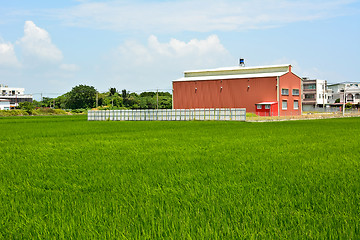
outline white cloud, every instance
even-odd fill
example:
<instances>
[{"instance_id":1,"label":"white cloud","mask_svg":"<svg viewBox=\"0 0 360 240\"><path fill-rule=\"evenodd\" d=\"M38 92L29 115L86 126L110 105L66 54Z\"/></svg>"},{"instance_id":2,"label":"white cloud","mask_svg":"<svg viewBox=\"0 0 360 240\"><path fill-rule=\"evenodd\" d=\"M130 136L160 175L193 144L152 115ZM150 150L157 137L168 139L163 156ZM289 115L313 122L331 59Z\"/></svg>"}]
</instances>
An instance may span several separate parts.
<instances>
[{"instance_id":1,"label":"white cloud","mask_svg":"<svg viewBox=\"0 0 360 240\"><path fill-rule=\"evenodd\" d=\"M206 40L193 39L188 42L181 41L176 39L172 39L168 42L162 44L155 35L151 35L148 39L147 45L143 45L136 42L127 42L123 45L119 47L119 58L126 61L129 64L140 66L140 65L159 64L159 66L166 65L170 60L172 65L191 66L199 66L213 65L215 61L218 63L229 57L230 54L228 52L221 43L217 35L212 35L205 39Z\"/></svg>"},{"instance_id":2,"label":"white cloud","mask_svg":"<svg viewBox=\"0 0 360 240\"><path fill-rule=\"evenodd\" d=\"M104 76L107 82L102 83L108 86L121 86L121 88L126 88L130 90L147 90L157 88L170 88L172 80L182 76L183 71L192 69L217 67L222 66L226 66L233 62L232 57L216 35L212 35L204 39L193 39L186 42L176 39L171 39L165 43L161 41L155 36L151 34L146 44L142 44L135 41L128 41L121 45L108 60L111 69L107 71L108 76Z\"/></svg>"},{"instance_id":3,"label":"white cloud","mask_svg":"<svg viewBox=\"0 0 360 240\"><path fill-rule=\"evenodd\" d=\"M151 32L165 32L192 31L207 32L220 30L221 31L228 31L259 28L266 28L273 27L293 22L308 21L319 19L330 18L352 13L351 5L356 0L345 0L341 1L337 0L323 1L301 0L250 0L246 1L228 0L219 1L215 0L197 0L148 2L113 0L114 1L100 2L80 1L77 6L60 10L51 11L51 15L62 19L66 24L90 28L109 29L118 31L137 30Z\"/></svg>"},{"instance_id":4,"label":"white cloud","mask_svg":"<svg viewBox=\"0 0 360 240\"><path fill-rule=\"evenodd\" d=\"M62 52L52 43L49 33L45 30L37 26L31 21L26 21L24 28L24 35L17 43L21 48L24 59L25 59L31 63L34 63L34 61L47 62L51 62L53 63L60 62L63 58Z\"/></svg>"},{"instance_id":5,"label":"white cloud","mask_svg":"<svg viewBox=\"0 0 360 240\"><path fill-rule=\"evenodd\" d=\"M1 43L0 41L0 66L7 67L20 67L21 65L17 58L15 53L13 44L9 43Z\"/></svg>"}]
</instances>

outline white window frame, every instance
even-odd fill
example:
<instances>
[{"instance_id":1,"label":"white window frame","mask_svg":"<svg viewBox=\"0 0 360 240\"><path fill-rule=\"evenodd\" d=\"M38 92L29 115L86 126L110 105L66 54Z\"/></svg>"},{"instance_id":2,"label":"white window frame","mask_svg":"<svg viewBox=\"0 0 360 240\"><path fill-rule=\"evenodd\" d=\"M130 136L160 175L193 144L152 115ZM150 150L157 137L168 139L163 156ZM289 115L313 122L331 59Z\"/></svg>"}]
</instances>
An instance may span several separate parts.
<instances>
[{"instance_id":1,"label":"white window frame","mask_svg":"<svg viewBox=\"0 0 360 240\"><path fill-rule=\"evenodd\" d=\"M289 94L289 89L283 88L281 90L281 95L283 95L288 96ZM286 92L288 93L285 93Z\"/></svg>"},{"instance_id":2,"label":"white window frame","mask_svg":"<svg viewBox=\"0 0 360 240\"><path fill-rule=\"evenodd\" d=\"M299 96L300 91L298 90L300 89L292 89L292 95L295 96ZM293 90L297 90L297 94L293 92L295 91Z\"/></svg>"},{"instance_id":3,"label":"white window frame","mask_svg":"<svg viewBox=\"0 0 360 240\"><path fill-rule=\"evenodd\" d=\"M265 107L265 109L270 109L270 104L266 104Z\"/></svg>"},{"instance_id":4,"label":"white window frame","mask_svg":"<svg viewBox=\"0 0 360 240\"><path fill-rule=\"evenodd\" d=\"M289 101L285 100L282 100L282 110L287 110L287 102ZM286 103L286 107L284 109L284 103Z\"/></svg>"},{"instance_id":5,"label":"white window frame","mask_svg":"<svg viewBox=\"0 0 360 240\"><path fill-rule=\"evenodd\" d=\"M262 109L262 105L258 104L256 105L258 110L261 110Z\"/></svg>"},{"instance_id":6,"label":"white window frame","mask_svg":"<svg viewBox=\"0 0 360 240\"><path fill-rule=\"evenodd\" d=\"M294 110L298 110L299 108L299 101L298 100L294 100L294 105L293 106ZM296 102L296 106L295 104Z\"/></svg>"}]
</instances>

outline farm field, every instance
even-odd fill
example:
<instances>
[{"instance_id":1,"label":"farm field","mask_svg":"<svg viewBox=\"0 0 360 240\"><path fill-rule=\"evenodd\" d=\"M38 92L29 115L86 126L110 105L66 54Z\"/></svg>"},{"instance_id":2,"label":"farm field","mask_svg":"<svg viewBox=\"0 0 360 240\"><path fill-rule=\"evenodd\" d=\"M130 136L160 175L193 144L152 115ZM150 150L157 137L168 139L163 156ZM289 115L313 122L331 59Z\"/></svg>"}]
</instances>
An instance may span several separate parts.
<instances>
[{"instance_id":1,"label":"farm field","mask_svg":"<svg viewBox=\"0 0 360 240\"><path fill-rule=\"evenodd\" d=\"M360 118L351 118L257 123L200 121L180 122L87 122L85 116L40 116L0 118L0 239L245 239L360 239Z\"/></svg>"}]
</instances>

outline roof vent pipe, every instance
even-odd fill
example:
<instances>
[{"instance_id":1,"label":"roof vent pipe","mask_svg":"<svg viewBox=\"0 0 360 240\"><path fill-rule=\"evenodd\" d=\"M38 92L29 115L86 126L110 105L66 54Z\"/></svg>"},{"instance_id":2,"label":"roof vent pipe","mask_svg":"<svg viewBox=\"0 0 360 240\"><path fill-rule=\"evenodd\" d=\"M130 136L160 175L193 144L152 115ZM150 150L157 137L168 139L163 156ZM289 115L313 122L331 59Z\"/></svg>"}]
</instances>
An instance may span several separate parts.
<instances>
[{"instance_id":1,"label":"roof vent pipe","mask_svg":"<svg viewBox=\"0 0 360 240\"><path fill-rule=\"evenodd\" d=\"M240 58L239 62L239 66L244 67L245 67L245 64L244 59Z\"/></svg>"}]
</instances>

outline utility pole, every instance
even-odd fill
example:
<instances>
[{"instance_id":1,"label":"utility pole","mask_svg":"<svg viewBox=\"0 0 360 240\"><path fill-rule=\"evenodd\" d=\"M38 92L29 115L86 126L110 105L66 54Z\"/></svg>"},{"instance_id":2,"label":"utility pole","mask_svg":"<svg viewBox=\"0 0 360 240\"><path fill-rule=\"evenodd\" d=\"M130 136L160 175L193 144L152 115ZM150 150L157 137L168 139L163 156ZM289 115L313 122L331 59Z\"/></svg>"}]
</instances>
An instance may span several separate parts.
<instances>
[{"instance_id":1,"label":"utility pole","mask_svg":"<svg viewBox=\"0 0 360 240\"><path fill-rule=\"evenodd\" d=\"M96 108L98 108L98 92L96 92Z\"/></svg>"},{"instance_id":2,"label":"utility pole","mask_svg":"<svg viewBox=\"0 0 360 240\"><path fill-rule=\"evenodd\" d=\"M345 114L345 103L346 99L345 90L345 84L344 86L343 95L344 93L343 100L343 117Z\"/></svg>"},{"instance_id":3,"label":"utility pole","mask_svg":"<svg viewBox=\"0 0 360 240\"><path fill-rule=\"evenodd\" d=\"M158 88L157 90L157 110L158 108Z\"/></svg>"},{"instance_id":4,"label":"utility pole","mask_svg":"<svg viewBox=\"0 0 360 240\"><path fill-rule=\"evenodd\" d=\"M325 85L325 81L324 80L323 91L323 108L325 113L325 98L326 100L325 91L325 87L326 89Z\"/></svg>"}]
</instances>

